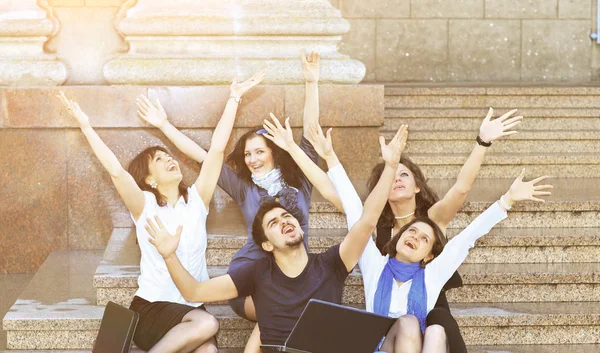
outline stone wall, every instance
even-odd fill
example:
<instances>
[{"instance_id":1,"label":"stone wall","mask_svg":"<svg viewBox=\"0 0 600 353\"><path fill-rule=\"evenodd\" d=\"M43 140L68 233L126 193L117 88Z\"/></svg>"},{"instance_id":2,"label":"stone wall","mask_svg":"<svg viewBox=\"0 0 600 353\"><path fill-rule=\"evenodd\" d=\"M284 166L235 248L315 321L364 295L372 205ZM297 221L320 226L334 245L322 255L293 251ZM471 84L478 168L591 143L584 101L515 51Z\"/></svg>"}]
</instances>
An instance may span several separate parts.
<instances>
[{"instance_id":1,"label":"stone wall","mask_svg":"<svg viewBox=\"0 0 600 353\"><path fill-rule=\"evenodd\" d=\"M365 82L496 81L554 82L559 81L582 82L599 80L600 59L598 45L588 37L595 29L596 0L330 0L342 13L343 17L350 21L352 28L343 38L340 51L362 61L368 67ZM71 70L67 85L91 84L106 84L102 75L102 67L112 56L127 49L112 23L123 0L49 0L62 27L49 44L63 59Z\"/></svg>"}]
</instances>

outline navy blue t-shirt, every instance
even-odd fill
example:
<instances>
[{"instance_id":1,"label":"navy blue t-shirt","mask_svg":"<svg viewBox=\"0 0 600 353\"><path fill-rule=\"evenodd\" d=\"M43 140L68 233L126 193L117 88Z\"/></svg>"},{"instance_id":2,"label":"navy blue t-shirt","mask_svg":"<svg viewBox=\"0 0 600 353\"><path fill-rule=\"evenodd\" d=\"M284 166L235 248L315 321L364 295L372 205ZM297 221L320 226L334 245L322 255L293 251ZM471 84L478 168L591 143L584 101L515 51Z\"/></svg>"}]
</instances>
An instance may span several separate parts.
<instances>
[{"instance_id":1,"label":"navy blue t-shirt","mask_svg":"<svg viewBox=\"0 0 600 353\"><path fill-rule=\"evenodd\" d=\"M237 289L240 296L252 296L255 305L261 336L262 344L283 345L291 332L295 324L309 300L314 298L334 303L340 304L345 280L349 273L339 254L339 244L329 248L326 252L319 254L310 254L306 268L299 276L292 278L285 275L280 269L271 255L235 268L230 268L229 273Z\"/></svg>"}]
</instances>

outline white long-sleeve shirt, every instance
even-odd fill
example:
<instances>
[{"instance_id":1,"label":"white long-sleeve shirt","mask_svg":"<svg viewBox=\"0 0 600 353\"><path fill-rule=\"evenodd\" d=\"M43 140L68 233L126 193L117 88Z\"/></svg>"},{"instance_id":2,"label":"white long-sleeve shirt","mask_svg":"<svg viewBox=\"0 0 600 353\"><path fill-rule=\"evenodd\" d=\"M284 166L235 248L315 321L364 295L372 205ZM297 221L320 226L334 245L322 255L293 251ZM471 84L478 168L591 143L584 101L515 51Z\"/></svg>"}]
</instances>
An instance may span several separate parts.
<instances>
[{"instance_id":1,"label":"white long-sleeve shirt","mask_svg":"<svg viewBox=\"0 0 600 353\"><path fill-rule=\"evenodd\" d=\"M474 246L476 240L486 234L498 223L507 217L507 213L496 202L480 215L465 229L448 242L441 254L428 264L425 269L425 283L427 294L427 312L431 311L435 306L442 288L466 258L470 249ZM374 312L374 298L380 276L390 256L382 256L371 237L358 263L363 277L367 311ZM328 175L333 182L340 197L347 218L348 230L352 227L361 216L363 207L360 199L342 166L338 165L329 170ZM390 310L387 316L394 317L399 317L407 313L407 302L412 280L410 280L400 285L394 283L391 299Z\"/></svg>"}]
</instances>

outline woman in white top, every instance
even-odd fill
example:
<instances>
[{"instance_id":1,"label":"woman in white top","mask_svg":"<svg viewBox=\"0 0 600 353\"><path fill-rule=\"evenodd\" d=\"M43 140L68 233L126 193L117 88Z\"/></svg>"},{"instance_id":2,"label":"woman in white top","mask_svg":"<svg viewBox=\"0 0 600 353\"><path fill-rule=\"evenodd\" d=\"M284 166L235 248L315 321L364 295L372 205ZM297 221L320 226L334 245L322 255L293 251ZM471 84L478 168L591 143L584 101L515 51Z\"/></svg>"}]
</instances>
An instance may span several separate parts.
<instances>
[{"instance_id":1,"label":"woman in white top","mask_svg":"<svg viewBox=\"0 0 600 353\"><path fill-rule=\"evenodd\" d=\"M207 241L206 232L206 220L208 209L222 166L225 148L230 135L241 96L262 81L263 74L259 74L242 84L234 81L231 86L231 94L222 116L213 134L211 145L198 178L189 189L182 182L182 175L179 165L164 148L157 146L146 149L132 161L126 172L116 157L92 128L86 115L75 102L67 98L63 92L58 96L72 116L76 118L93 151L109 174L118 192L131 214L136 226L136 233L141 252L140 275L138 279L139 288L131 304L131 309L140 313L140 318L134 338L135 345L149 352L217 352L215 336L218 329L218 321L203 309L202 303L190 303L185 301L170 277L163 259L149 241L147 220L151 218L182 237L177 252L187 270L199 281L208 281L205 254ZM145 97L141 97L138 103L140 116L155 106Z\"/></svg>"},{"instance_id":2,"label":"woman in white top","mask_svg":"<svg viewBox=\"0 0 600 353\"><path fill-rule=\"evenodd\" d=\"M386 255L381 254L371 236L365 236L366 247L359 261L359 266L363 277L367 310L399 319L388 333L381 347L381 351L390 353L407 352L447 352L447 342L444 328L438 325L426 326L425 322L427 315L434 307L444 285L467 257L469 249L473 247L477 239L488 233L491 228L506 217L506 211L510 209L515 202L526 200L545 202L535 196L549 196L551 185L535 185L548 177L540 177L528 182L523 182L524 169L505 194L466 228L446 244L445 235L436 223L427 217L418 217L402 227L394 236L384 249ZM328 173L340 195L354 195L341 198L346 215L349 229L359 219L362 212L362 202L336 157L331 146L330 131L326 139L320 131L313 131L311 135L316 151L326 160L329 167Z\"/></svg>"}]
</instances>

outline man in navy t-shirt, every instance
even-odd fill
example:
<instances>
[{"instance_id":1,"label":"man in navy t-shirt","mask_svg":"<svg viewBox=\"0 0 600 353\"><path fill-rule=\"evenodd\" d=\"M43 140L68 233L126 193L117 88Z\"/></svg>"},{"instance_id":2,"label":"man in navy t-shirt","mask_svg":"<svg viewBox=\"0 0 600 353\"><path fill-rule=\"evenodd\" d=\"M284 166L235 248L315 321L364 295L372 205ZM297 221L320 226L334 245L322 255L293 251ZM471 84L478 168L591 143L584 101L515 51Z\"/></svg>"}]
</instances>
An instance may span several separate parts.
<instances>
[{"instance_id":1,"label":"man in navy t-shirt","mask_svg":"<svg viewBox=\"0 0 600 353\"><path fill-rule=\"evenodd\" d=\"M186 300L192 302L212 302L228 300L241 296L251 295L255 304L262 344L283 345L308 301L312 298L340 304L345 277L355 267L368 241L387 200L407 134L399 131L388 145L380 141L383 155L386 165L378 183L366 200L362 214L341 243L330 248L322 254L309 254L303 244L304 233L297 219L280 204L276 202L263 203L257 213L252 227L253 239L268 255L245 267L232 270L226 275L217 277L200 283L186 271L175 254L182 228L172 237L159 222L148 221L150 241L163 257L173 280ZM343 205L356 200L347 200L347 195L352 194L337 190ZM348 179L346 187L353 187Z\"/></svg>"}]
</instances>

